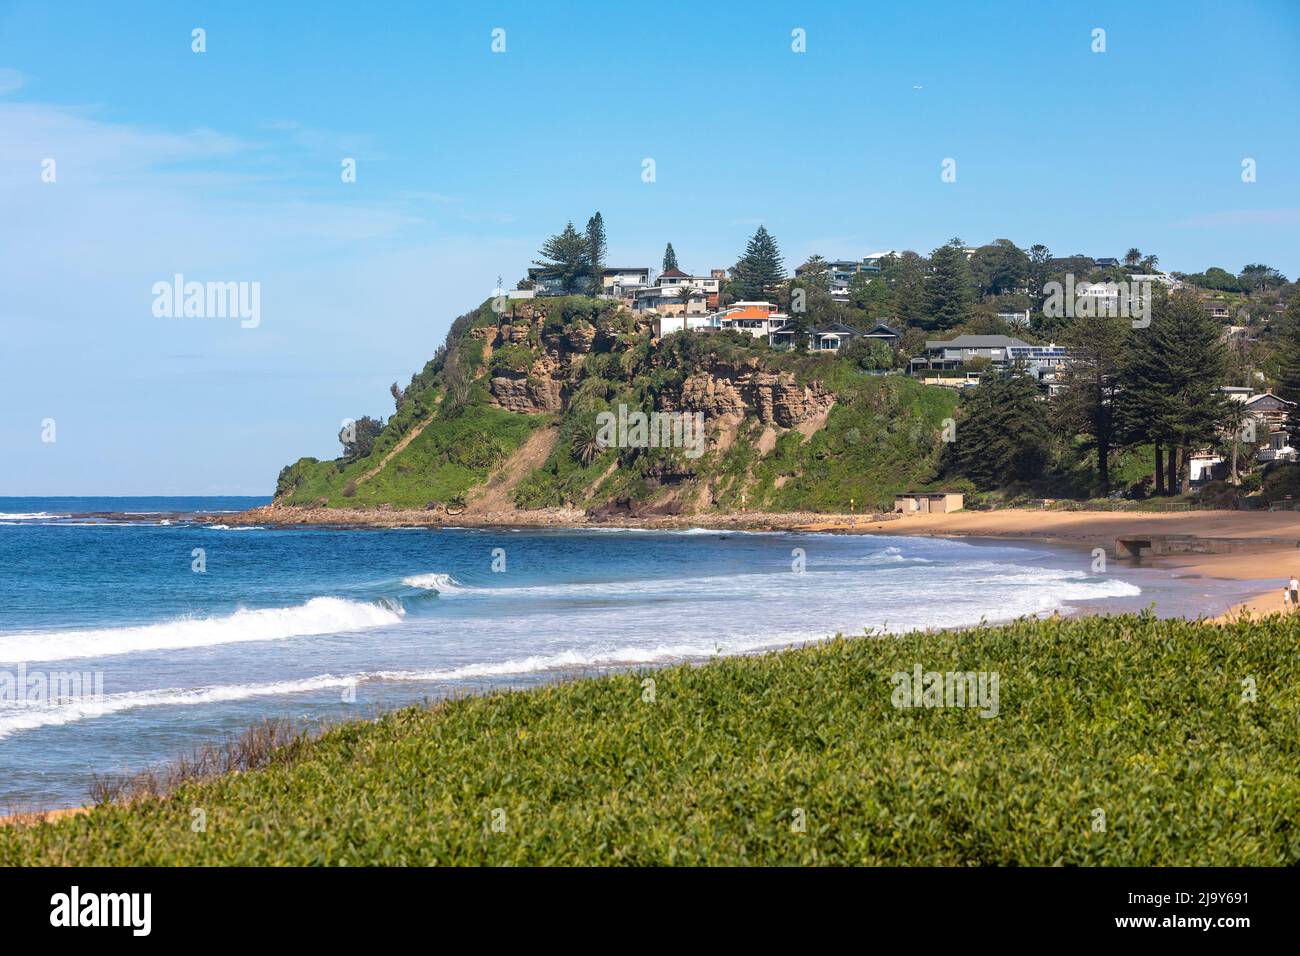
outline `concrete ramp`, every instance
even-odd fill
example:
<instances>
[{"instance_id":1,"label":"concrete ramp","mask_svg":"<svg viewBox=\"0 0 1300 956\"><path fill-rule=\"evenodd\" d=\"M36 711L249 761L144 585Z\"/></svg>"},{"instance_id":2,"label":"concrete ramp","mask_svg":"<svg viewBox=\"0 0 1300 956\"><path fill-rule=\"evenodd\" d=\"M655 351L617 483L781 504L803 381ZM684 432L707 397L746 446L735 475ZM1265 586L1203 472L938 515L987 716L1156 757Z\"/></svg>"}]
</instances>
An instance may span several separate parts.
<instances>
[{"instance_id":1,"label":"concrete ramp","mask_svg":"<svg viewBox=\"0 0 1300 956\"><path fill-rule=\"evenodd\" d=\"M1188 535L1143 535L1116 538L1115 553L1118 558L1133 558L1184 555L1204 555L1269 552L1300 547L1300 538L1219 538Z\"/></svg>"}]
</instances>

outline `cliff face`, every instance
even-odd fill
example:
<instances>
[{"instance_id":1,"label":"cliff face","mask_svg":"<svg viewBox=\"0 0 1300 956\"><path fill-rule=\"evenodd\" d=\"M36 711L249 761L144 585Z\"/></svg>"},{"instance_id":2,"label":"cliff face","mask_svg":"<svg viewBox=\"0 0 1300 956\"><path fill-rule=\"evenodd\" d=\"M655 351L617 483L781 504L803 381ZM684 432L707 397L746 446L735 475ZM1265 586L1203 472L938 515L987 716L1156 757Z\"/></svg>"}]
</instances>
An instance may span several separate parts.
<instances>
[{"instance_id":1,"label":"cliff face","mask_svg":"<svg viewBox=\"0 0 1300 956\"><path fill-rule=\"evenodd\" d=\"M711 370L692 374L685 379L675 404L683 411L703 412L706 418L725 415L754 414L760 422L789 429L828 413L835 402L835 396L817 380L800 386L792 373L762 371L756 359L737 367Z\"/></svg>"},{"instance_id":2,"label":"cliff face","mask_svg":"<svg viewBox=\"0 0 1300 956\"><path fill-rule=\"evenodd\" d=\"M928 389L902 376L865 376L833 353L775 353L749 336L728 332L678 333L656 342L651 325L611 301L575 297L514 301L504 315L485 304L455 321L445 349L412 379L405 398L365 456L327 461L304 459L282 471L276 498L286 504L340 507L474 508L489 487L497 504L507 500L520 509L579 509L597 513L690 513L708 510L834 510L892 500L892 492L931 480L940 450L939 432L955 401L946 389ZM612 442L601 436L601 414L624 406L630 411L701 413L705 423L702 437L677 419L677 437L649 440L624 433Z\"/></svg>"},{"instance_id":3,"label":"cliff face","mask_svg":"<svg viewBox=\"0 0 1300 956\"><path fill-rule=\"evenodd\" d=\"M473 330L495 350L503 346L528 346L536 342L535 358L526 370L495 368L488 387L496 407L523 414L546 414L565 410L570 395L583 376L582 357L618 344L614 332L583 321L567 327L560 333L545 331L546 308L530 304L494 329L489 327ZM761 423L789 429L827 414L835 402L834 394L816 379L801 386L791 372L766 371L757 356L736 362L712 364L706 369L689 373L678 389L668 391L660 397L663 411L703 412L706 420L729 415L755 415ZM649 326L640 330L649 335Z\"/></svg>"},{"instance_id":4,"label":"cliff face","mask_svg":"<svg viewBox=\"0 0 1300 956\"><path fill-rule=\"evenodd\" d=\"M497 375L490 380L489 387L496 406L518 414L542 414L560 411L563 407L562 382L550 377L537 378L516 373Z\"/></svg>"},{"instance_id":5,"label":"cliff face","mask_svg":"<svg viewBox=\"0 0 1300 956\"><path fill-rule=\"evenodd\" d=\"M498 325L475 328L471 334L484 340L491 354L506 346L529 350L527 368L506 367L505 363L495 363L490 370L488 389L495 406L518 414L550 414L564 410L568 396L582 376L582 358L601 348L608 350L614 344L616 333L612 326L599 327L586 320L580 320L557 329L547 326L547 307L529 302L516 303L511 315L502 317ZM650 334L647 326L640 331Z\"/></svg>"}]
</instances>

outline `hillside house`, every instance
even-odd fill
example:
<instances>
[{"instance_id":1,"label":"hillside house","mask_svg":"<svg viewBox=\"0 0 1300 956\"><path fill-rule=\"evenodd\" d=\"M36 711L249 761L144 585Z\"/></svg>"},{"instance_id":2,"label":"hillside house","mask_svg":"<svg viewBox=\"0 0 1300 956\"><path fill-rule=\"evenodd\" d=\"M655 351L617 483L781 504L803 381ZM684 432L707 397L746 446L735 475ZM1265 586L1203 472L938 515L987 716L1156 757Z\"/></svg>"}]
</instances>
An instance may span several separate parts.
<instances>
[{"instance_id":1,"label":"hillside house","mask_svg":"<svg viewBox=\"0 0 1300 956\"><path fill-rule=\"evenodd\" d=\"M854 339L861 337L862 333L858 330L843 324L834 323L825 327L813 330L809 337L809 351L836 351Z\"/></svg>"},{"instance_id":2,"label":"hillside house","mask_svg":"<svg viewBox=\"0 0 1300 956\"><path fill-rule=\"evenodd\" d=\"M719 327L725 329L734 329L745 332L756 338L769 339L771 333L785 325L789 321L789 316L778 311L778 306L764 301L743 301L735 303L732 307L717 313Z\"/></svg>"},{"instance_id":3,"label":"hillside house","mask_svg":"<svg viewBox=\"0 0 1300 956\"><path fill-rule=\"evenodd\" d=\"M602 287L605 295L630 302L635 292L649 286L651 271L650 267L608 267L602 270Z\"/></svg>"},{"instance_id":4,"label":"hillside house","mask_svg":"<svg viewBox=\"0 0 1300 956\"><path fill-rule=\"evenodd\" d=\"M896 349L901 335L891 327L886 324L878 322L872 329L863 333L863 337L879 341L883 343L892 349Z\"/></svg>"},{"instance_id":5,"label":"hillside house","mask_svg":"<svg viewBox=\"0 0 1300 956\"><path fill-rule=\"evenodd\" d=\"M1277 396L1270 390L1244 399L1244 405L1256 423L1256 436L1264 445L1257 454L1257 460L1263 462L1297 460L1297 452L1287 426L1287 419L1297 404Z\"/></svg>"},{"instance_id":6,"label":"hillside house","mask_svg":"<svg viewBox=\"0 0 1300 956\"><path fill-rule=\"evenodd\" d=\"M713 268L708 276L696 276L688 274L679 269L674 268L661 273L655 281L655 285L667 289L686 287L698 290L704 294L706 299L706 308L711 311L718 309L718 298L723 284L726 280L726 270Z\"/></svg>"},{"instance_id":7,"label":"hillside house","mask_svg":"<svg viewBox=\"0 0 1300 956\"><path fill-rule=\"evenodd\" d=\"M678 315L703 316L708 314L707 295L704 291L684 285L656 286L636 290L633 294L633 311L639 314L654 313L664 315Z\"/></svg>"},{"instance_id":8,"label":"hillside house","mask_svg":"<svg viewBox=\"0 0 1300 956\"><path fill-rule=\"evenodd\" d=\"M693 332L702 330L719 328L717 316L713 314L696 315L679 313L672 315L660 315L655 318L655 325L656 337L661 339L676 332L686 331Z\"/></svg>"},{"instance_id":9,"label":"hillside house","mask_svg":"<svg viewBox=\"0 0 1300 956\"><path fill-rule=\"evenodd\" d=\"M924 354L911 358L910 371L914 374L927 370L960 371L964 365L977 358L988 359L994 367L1004 367L1011 363L1010 352L1012 348L1031 349L1030 344L1019 339L1003 335L960 335L950 340L933 340L925 342Z\"/></svg>"}]
</instances>

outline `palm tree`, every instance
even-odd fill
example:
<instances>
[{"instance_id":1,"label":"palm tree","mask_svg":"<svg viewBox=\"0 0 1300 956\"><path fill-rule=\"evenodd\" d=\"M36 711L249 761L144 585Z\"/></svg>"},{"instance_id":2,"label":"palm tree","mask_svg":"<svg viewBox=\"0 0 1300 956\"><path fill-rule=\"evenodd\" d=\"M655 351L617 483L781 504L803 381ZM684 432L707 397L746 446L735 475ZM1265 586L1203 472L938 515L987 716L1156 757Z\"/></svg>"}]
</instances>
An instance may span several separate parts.
<instances>
[{"instance_id":1,"label":"palm tree","mask_svg":"<svg viewBox=\"0 0 1300 956\"><path fill-rule=\"evenodd\" d=\"M686 330L686 325L685 318L689 309L689 300L691 295L697 291L687 284L679 285L679 292L680 300L683 306L682 317L683 315L683 330Z\"/></svg>"},{"instance_id":2,"label":"palm tree","mask_svg":"<svg viewBox=\"0 0 1300 956\"><path fill-rule=\"evenodd\" d=\"M1141 261L1141 268L1145 274L1151 274L1155 272L1159 261L1158 256L1154 255L1148 255Z\"/></svg>"},{"instance_id":3,"label":"palm tree","mask_svg":"<svg viewBox=\"0 0 1300 956\"><path fill-rule=\"evenodd\" d=\"M589 429L581 429L572 442L572 454L576 461L585 467L591 464L600 454L604 450L601 446L596 432Z\"/></svg>"}]
</instances>

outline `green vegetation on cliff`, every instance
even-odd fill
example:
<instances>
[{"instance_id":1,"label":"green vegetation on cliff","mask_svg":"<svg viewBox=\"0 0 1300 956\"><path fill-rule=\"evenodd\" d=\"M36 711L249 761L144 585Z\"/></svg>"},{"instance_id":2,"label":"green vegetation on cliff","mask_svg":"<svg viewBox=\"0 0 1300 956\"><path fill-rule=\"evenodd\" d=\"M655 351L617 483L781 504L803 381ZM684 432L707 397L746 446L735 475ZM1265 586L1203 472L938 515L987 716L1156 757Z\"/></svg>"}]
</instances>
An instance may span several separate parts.
<instances>
[{"instance_id":1,"label":"green vegetation on cliff","mask_svg":"<svg viewBox=\"0 0 1300 956\"><path fill-rule=\"evenodd\" d=\"M743 865L836 864L993 865L1293 865L1300 861L1300 752L1294 730L1300 715L1300 660L1294 652L1295 627L1279 618L1222 625L1123 616L1043 621L880 639L843 640L757 657L736 657L405 708L372 723L348 723L265 756L259 769L184 785L167 798L105 806L58 824L0 827L0 865L672 864ZM997 713L975 707L897 708L893 676L919 666L925 671L998 673ZM202 833L192 827L198 809L205 813Z\"/></svg>"},{"instance_id":2,"label":"green vegetation on cliff","mask_svg":"<svg viewBox=\"0 0 1300 956\"><path fill-rule=\"evenodd\" d=\"M503 492L505 505L528 509L565 506L644 513L706 512L712 509L849 510L888 507L895 492L932 483L938 468L944 422L953 415L957 397L949 390L923 386L903 376L872 374L844 355L773 351L765 342L733 331L695 332L654 340L652 328L612 301L573 296L508 302L499 316L490 302L455 320L445 345L404 390L393 387L398 409L374 436L346 446L366 452L328 462L305 458L282 470L276 491L280 502L300 506L417 508L474 505L475 491L497 473L539 428L547 430ZM708 442L698 448L607 447L596 440L600 413L618 414L621 405L630 411L702 414Z\"/></svg>"}]
</instances>

